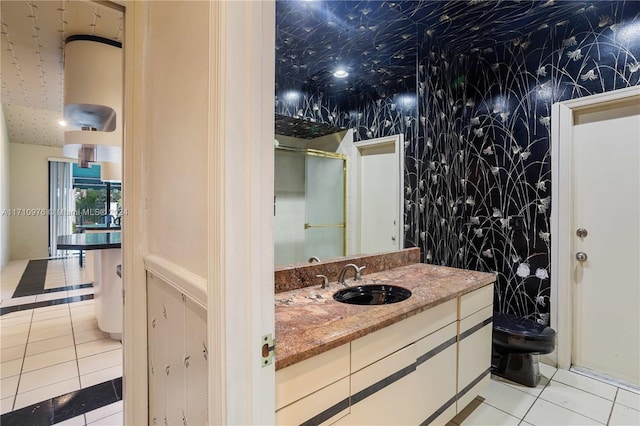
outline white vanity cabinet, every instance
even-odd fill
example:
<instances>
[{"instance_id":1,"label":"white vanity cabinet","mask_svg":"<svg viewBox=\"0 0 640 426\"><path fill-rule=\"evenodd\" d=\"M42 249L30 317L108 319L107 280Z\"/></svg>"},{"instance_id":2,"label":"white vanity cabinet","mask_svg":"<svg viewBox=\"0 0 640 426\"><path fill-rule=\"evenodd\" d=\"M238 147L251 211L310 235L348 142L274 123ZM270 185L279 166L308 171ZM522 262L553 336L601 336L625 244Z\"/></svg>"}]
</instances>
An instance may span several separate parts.
<instances>
[{"instance_id":1,"label":"white vanity cabinet","mask_svg":"<svg viewBox=\"0 0 640 426\"><path fill-rule=\"evenodd\" d=\"M298 425L307 422L311 424L330 424L348 413L350 388L350 344L349 343L300 362L276 372L276 423L280 425ZM330 408L334 409L328 413L324 412Z\"/></svg>"},{"instance_id":2,"label":"white vanity cabinet","mask_svg":"<svg viewBox=\"0 0 640 426\"><path fill-rule=\"evenodd\" d=\"M459 298L458 339L458 372L457 395L457 413L461 411L478 395L480 390L487 384L490 378L492 339L493 295L493 284L463 295Z\"/></svg>"},{"instance_id":3,"label":"white vanity cabinet","mask_svg":"<svg viewBox=\"0 0 640 426\"><path fill-rule=\"evenodd\" d=\"M475 397L489 378L491 347L491 328L493 288L492 284L445 302L332 350L276 371L276 424L396 425L445 424Z\"/></svg>"}]
</instances>

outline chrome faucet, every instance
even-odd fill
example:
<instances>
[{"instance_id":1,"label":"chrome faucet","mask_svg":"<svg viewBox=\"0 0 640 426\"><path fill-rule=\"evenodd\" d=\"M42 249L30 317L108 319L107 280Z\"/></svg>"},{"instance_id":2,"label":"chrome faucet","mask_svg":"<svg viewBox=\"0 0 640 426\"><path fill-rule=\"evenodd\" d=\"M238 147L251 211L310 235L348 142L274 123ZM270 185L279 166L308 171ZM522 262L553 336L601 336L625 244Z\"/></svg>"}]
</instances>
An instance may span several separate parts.
<instances>
[{"instance_id":1,"label":"chrome faucet","mask_svg":"<svg viewBox=\"0 0 640 426\"><path fill-rule=\"evenodd\" d=\"M314 263L312 262L315 261L319 263L322 261L316 256L313 256L308 259L309 264L310 263Z\"/></svg>"},{"instance_id":2,"label":"chrome faucet","mask_svg":"<svg viewBox=\"0 0 640 426\"><path fill-rule=\"evenodd\" d=\"M355 272L355 280L361 280L361 271L366 268L366 266L358 267L357 265L353 264L346 264L348 265L344 266L340 273L339 273L337 281L338 283L346 286L345 279L346 272L347 272L349 268L353 268Z\"/></svg>"},{"instance_id":3,"label":"chrome faucet","mask_svg":"<svg viewBox=\"0 0 640 426\"><path fill-rule=\"evenodd\" d=\"M329 282L328 278L324 275L316 275L316 278L322 278L323 280L323 282L321 286L321 289L329 289Z\"/></svg>"}]
</instances>

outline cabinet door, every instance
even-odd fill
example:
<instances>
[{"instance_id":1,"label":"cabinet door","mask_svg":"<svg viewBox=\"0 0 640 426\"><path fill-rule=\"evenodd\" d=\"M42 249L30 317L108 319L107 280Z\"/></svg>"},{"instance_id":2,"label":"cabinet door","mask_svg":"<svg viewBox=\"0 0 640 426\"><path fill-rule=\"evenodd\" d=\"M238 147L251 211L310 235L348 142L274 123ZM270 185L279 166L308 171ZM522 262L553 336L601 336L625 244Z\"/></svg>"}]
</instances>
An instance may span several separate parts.
<instances>
[{"instance_id":1,"label":"cabinet door","mask_svg":"<svg viewBox=\"0 0 640 426\"><path fill-rule=\"evenodd\" d=\"M415 372L416 350L416 344L412 344L378 361L351 375L352 403L350 414L338 422L338 424L361 425L369 425L382 424L386 425L419 424L419 407L416 389L417 384Z\"/></svg>"},{"instance_id":2,"label":"cabinet door","mask_svg":"<svg viewBox=\"0 0 640 426\"><path fill-rule=\"evenodd\" d=\"M457 357L457 324L454 323L424 338L417 342L417 369L416 373L417 383L418 406L420 411L418 421L414 424L446 424L456 413L456 379Z\"/></svg>"},{"instance_id":3,"label":"cabinet door","mask_svg":"<svg viewBox=\"0 0 640 426\"><path fill-rule=\"evenodd\" d=\"M490 305L460 321L458 365L458 394L457 411L459 412L475 398L489 381L490 376L491 358L493 305Z\"/></svg>"}]
</instances>

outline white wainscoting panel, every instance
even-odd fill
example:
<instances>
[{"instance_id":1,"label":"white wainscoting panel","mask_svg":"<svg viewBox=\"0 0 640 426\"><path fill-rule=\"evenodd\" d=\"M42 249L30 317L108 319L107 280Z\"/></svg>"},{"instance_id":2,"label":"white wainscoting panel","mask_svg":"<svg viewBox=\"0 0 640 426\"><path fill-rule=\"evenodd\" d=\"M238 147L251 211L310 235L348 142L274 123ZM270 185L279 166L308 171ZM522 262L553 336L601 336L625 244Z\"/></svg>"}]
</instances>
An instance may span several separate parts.
<instances>
[{"instance_id":1,"label":"white wainscoting panel","mask_svg":"<svg viewBox=\"0 0 640 426\"><path fill-rule=\"evenodd\" d=\"M157 276L147 273L148 312L147 317L148 321L149 419L151 424L205 425L208 419L207 406L208 391L207 382L207 360L208 356L206 310L194 300Z\"/></svg>"}]
</instances>

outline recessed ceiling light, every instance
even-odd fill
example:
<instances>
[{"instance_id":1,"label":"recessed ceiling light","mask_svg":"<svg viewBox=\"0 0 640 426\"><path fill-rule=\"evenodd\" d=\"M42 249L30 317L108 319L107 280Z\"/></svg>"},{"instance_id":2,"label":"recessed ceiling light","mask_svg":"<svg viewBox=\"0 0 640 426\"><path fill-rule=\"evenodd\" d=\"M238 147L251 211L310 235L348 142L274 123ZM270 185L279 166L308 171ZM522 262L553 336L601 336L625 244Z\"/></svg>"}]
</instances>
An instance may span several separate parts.
<instances>
[{"instance_id":1,"label":"recessed ceiling light","mask_svg":"<svg viewBox=\"0 0 640 426\"><path fill-rule=\"evenodd\" d=\"M58 123L61 127L65 127L67 124L65 120L59 120Z\"/></svg>"},{"instance_id":2,"label":"recessed ceiling light","mask_svg":"<svg viewBox=\"0 0 640 426\"><path fill-rule=\"evenodd\" d=\"M337 69L333 74L334 77L339 78L346 78L349 74L346 70L342 69Z\"/></svg>"}]
</instances>

